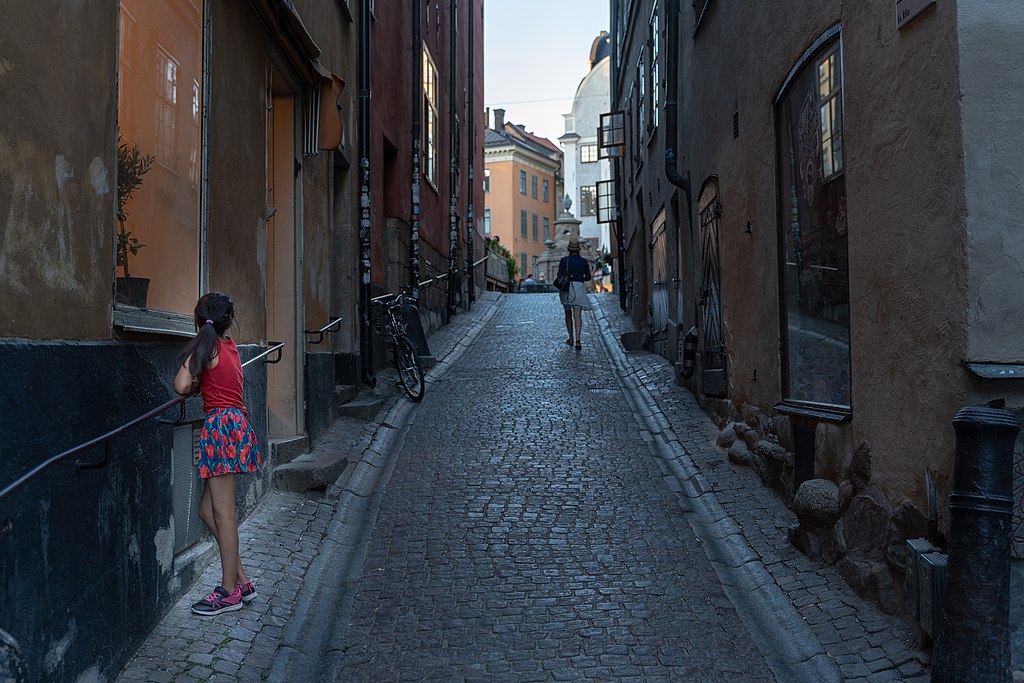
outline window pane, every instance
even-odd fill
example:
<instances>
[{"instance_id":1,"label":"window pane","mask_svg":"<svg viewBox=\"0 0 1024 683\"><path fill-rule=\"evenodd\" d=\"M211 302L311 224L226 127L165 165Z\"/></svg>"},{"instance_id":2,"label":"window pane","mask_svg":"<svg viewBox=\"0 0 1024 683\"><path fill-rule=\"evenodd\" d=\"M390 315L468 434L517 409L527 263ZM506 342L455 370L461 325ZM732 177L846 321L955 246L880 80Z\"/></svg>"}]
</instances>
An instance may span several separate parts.
<instances>
[{"instance_id":1,"label":"window pane","mask_svg":"<svg viewBox=\"0 0 1024 683\"><path fill-rule=\"evenodd\" d=\"M580 188L580 216L584 217L596 215L596 190L595 186L585 186Z\"/></svg>"},{"instance_id":2,"label":"window pane","mask_svg":"<svg viewBox=\"0 0 1024 683\"><path fill-rule=\"evenodd\" d=\"M846 406L850 405L850 331L845 180L842 174L841 131L837 126L842 104L841 82L831 83L831 73L839 73L837 45L824 59L810 65L797 75L779 106L777 134L780 142L778 195L784 217L780 229L784 252L781 266L787 364L786 397L791 399ZM821 102L822 91L831 99ZM831 142L824 139L826 133L832 136Z\"/></svg>"},{"instance_id":3,"label":"window pane","mask_svg":"<svg viewBox=\"0 0 1024 683\"><path fill-rule=\"evenodd\" d=\"M154 157L148 171L142 174L135 189L125 198L123 228L127 236L127 247L138 245L136 254L120 249L118 274L150 279L146 307L154 309L191 314L199 288L199 265L200 166L202 137L203 0L169 0L157 4L146 0L123 0L120 4L120 36L118 62L118 142L129 152L137 145L141 157ZM127 257L127 273L122 263Z\"/></svg>"}]
</instances>

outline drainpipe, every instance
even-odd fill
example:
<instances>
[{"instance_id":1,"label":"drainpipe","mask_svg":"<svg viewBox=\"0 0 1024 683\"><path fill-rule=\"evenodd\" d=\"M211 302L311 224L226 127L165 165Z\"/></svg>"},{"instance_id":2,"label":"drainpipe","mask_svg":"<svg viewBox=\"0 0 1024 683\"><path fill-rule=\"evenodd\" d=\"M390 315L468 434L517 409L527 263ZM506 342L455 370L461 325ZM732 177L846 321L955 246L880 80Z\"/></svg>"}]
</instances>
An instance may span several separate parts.
<instances>
[{"instance_id":1,"label":"drainpipe","mask_svg":"<svg viewBox=\"0 0 1024 683\"><path fill-rule=\"evenodd\" d=\"M370 9L371 0L360 0L359 21L360 40L358 73L360 178L360 264L361 304L360 344L362 360L363 381L371 386L374 382L372 366L371 307L371 257L370 166L370 145L371 111L370 92L371 82L370 59L371 50Z\"/></svg>"},{"instance_id":2,"label":"drainpipe","mask_svg":"<svg viewBox=\"0 0 1024 683\"><path fill-rule=\"evenodd\" d=\"M678 100L679 17L680 13L679 0L667 0L666 5L667 35L666 47L667 55L667 84L665 106L666 130L665 165L666 176L671 184L682 189L687 201L687 218L692 210L691 201L690 179L688 173L684 176L679 173L677 166L676 150L678 146L678 122L677 118Z\"/></svg>"},{"instance_id":3,"label":"drainpipe","mask_svg":"<svg viewBox=\"0 0 1024 683\"><path fill-rule=\"evenodd\" d=\"M457 63L457 46L456 42L457 24L456 0L449 0L450 23L449 42L450 46L449 63L449 146L450 167L449 192L450 196L449 217L449 245L447 289L449 317L455 313L456 275L456 268L458 244L457 219L458 159L455 154L457 143L456 109L457 103L456 91Z\"/></svg>"},{"instance_id":4,"label":"drainpipe","mask_svg":"<svg viewBox=\"0 0 1024 683\"><path fill-rule=\"evenodd\" d=\"M625 279L625 247L623 231L622 210L623 203L622 172L623 161L622 157L612 159L615 180L615 199L617 208L615 224L616 232L616 247L617 253L616 272L618 283L618 290L621 310L627 310ZM613 112L619 107L618 79L619 68L618 57L618 47L621 37L617 20L621 7L621 0L612 0L610 24L612 29L611 64L611 77Z\"/></svg>"},{"instance_id":5,"label":"drainpipe","mask_svg":"<svg viewBox=\"0 0 1024 683\"><path fill-rule=\"evenodd\" d=\"M415 303L419 303L420 259L420 198L422 114L422 78L423 58L421 26L421 0L411 0L412 8L412 95L411 120L412 164L410 234L410 291Z\"/></svg>"},{"instance_id":6,"label":"drainpipe","mask_svg":"<svg viewBox=\"0 0 1024 683\"><path fill-rule=\"evenodd\" d=\"M471 308L475 298L475 270L474 265L475 257L474 244L475 240L474 207L474 197L476 189L474 170L476 143L474 84L475 36L475 23L474 0L468 0L468 58L467 62L468 88L467 123L469 127L468 166L467 238L467 255L468 302L467 310Z\"/></svg>"}]
</instances>

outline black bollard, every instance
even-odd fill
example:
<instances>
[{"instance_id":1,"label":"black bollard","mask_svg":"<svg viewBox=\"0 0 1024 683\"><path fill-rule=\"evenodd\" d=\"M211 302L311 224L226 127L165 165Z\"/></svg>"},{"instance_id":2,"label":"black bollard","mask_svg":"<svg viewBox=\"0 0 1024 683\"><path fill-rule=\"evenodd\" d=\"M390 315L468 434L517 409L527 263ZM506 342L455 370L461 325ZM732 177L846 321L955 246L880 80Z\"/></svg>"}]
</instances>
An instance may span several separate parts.
<instances>
[{"instance_id":1,"label":"black bollard","mask_svg":"<svg viewBox=\"0 0 1024 683\"><path fill-rule=\"evenodd\" d=\"M941 627L936 641L931 680L938 683L962 683L968 681L1002 683L1011 681L1009 639L1010 548L1013 498L1013 448L1020 426L1011 411L982 407L966 407L959 411L953 421L956 434L956 450L950 500L950 523L949 548Z\"/></svg>"},{"instance_id":2,"label":"black bollard","mask_svg":"<svg viewBox=\"0 0 1024 683\"><path fill-rule=\"evenodd\" d=\"M19 683L26 680L27 674L25 666L20 653L20 649L16 641L8 634L0 629L0 681L7 683Z\"/></svg>"}]
</instances>

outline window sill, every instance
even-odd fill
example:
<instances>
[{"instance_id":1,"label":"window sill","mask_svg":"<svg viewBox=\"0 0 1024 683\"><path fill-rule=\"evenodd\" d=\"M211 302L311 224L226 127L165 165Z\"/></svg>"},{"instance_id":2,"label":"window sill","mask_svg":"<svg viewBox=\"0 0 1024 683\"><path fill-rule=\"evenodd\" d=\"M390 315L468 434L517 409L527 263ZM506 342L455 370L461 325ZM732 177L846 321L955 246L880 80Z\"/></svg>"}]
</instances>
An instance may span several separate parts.
<instances>
[{"instance_id":1,"label":"window sill","mask_svg":"<svg viewBox=\"0 0 1024 683\"><path fill-rule=\"evenodd\" d=\"M1003 380L1024 379L1024 364L1009 363L973 362L968 362L967 367L972 376L979 379L998 380Z\"/></svg>"},{"instance_id":2,"label":"window sill","mask_svg":"<svg viewBox=\"0 0 1024 683\"><path fill-rule=\"evenodd\" d=\"M113 321L115 327L126 332L176 336L192 338L195 334L195 322L191 315L133 307L120 304L114 304Z\"/></svg>"},{"instance_id":3,"label":"window sill","mask_svg":"<svg viewBox=\"0 0 1024 683\"><path fill-rule=\"evenodd\" d=\"M849 422L852 418L852 413L849 407L788 400L775 404L774 409L782 414L809 418L832 422Z\"/></svg>"}]
</instances>

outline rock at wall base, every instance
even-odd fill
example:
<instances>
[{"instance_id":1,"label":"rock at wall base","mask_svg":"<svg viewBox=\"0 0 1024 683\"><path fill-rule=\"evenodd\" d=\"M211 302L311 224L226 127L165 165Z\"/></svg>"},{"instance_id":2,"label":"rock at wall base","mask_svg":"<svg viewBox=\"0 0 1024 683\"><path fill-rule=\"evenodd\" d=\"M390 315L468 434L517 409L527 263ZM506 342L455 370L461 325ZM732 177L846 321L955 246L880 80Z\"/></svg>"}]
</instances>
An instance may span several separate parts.
<instances>
[{"instance_id":1,"label":"rock at wall base","mask_svg":"<svg viewBox=\"0 0 1024 683\"><path fill-rule=\"evenodd\" d=\"M804 529L798 524L792 524L787 531L787 536L790 544L810 559L820 559L821 543L819 537L815 534Z\"/></svg>"},{"instance_id":2,"label":"rock at wall base","mask_svg":"<svg viewBox=\"0 0 1024 683\"><path fill-rule=\"evenodd\" d=\"M846 554L847 550L846 542L843 532L843 521L839 520L822 542L821 547L821 558L827 564L834 565Z\"/></svg>"},{"instance_id":3,"label":"rock at wall base","mask_svg":"<svg viewBox=\"0 0 1024 683\"><path fill-rule=\"evenodd\" d=\"M748 449L744 441L738 440L733 443L728 452L728 456L729 460L738 464L746 466L750 466L752 462L752 455Z\"/></svg>"},{"instance_id":4,"label":"rock at wall base","mask_svg":"<svg viewBox=\"0 0 1024 683\"><path fill-rule=\"evenodd\" d=\"M838 488L833 481L822 479L812 479L803 482L797 491L792 504L792 508L798 519L803 529L823 535L835 525L839 518L839 493Z\"/></svg>"}]
</instances>

